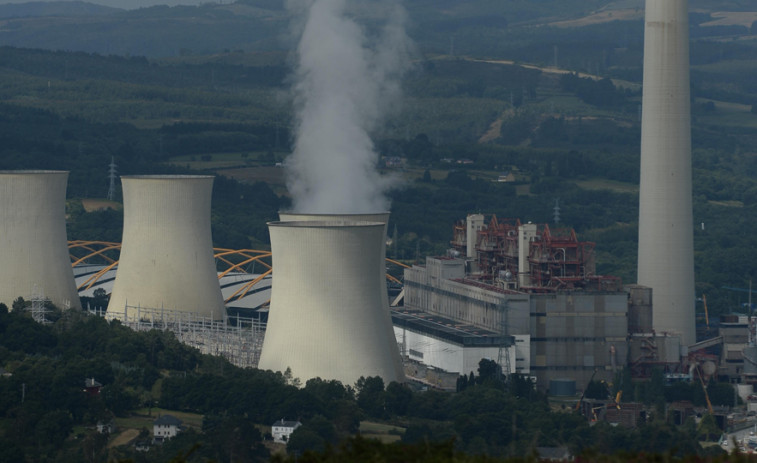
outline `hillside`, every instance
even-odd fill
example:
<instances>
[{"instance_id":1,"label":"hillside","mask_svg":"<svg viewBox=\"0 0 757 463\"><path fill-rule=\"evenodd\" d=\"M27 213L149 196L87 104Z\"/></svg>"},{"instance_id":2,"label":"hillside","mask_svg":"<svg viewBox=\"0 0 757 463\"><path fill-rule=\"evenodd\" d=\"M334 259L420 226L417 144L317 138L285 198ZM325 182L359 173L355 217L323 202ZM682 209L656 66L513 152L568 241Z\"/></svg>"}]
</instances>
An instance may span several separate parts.
<instances>
[{"instance_id":1,"label":"hillside","mask_svg":"<svg viewBox=\"0 0 757 463\"><path fill-rule=\"evenodd\" d=\"M581 21L603 12L636 8L626 2L537 2L509 2L505 11L499 2L478 0L475 9L465 10L455 1L434 9L429 1L410 3L411 33L419 39L414 69L405 77L402 107L373 138L380 155L404 157L403 187L394 192L390 230L398 229L391 256L412 261L425 255L445 252L454 222L475 211L539 222L552 222L555 203L559 201L562 224L577 229L581 238L597 242L598 271L635 282L636 232L642 32L640 20L585 21L585 25L533 26L556 21ZM107 190L106 168L113 156L121 174L200 171L218 173L241 182L218 178L213 200L213 235L217 245L225 247L265 247L268 239L265 223L289 202L281 170L273 167L290 153L292 114L288 91L290 68L277 31L289 21L280 1L247 1L232 4L117 11L89 19L40 17L4 23L13 34L65 43L57 28L77 28L76 41L86 38L90 25L99 32L86 40L102 48L105 35L125 46L137 35L145 47L187 48L169 58L0 47L0 125L3 141L0 160L3 168L58 168L71 170L69 198L102 198ZM757 196L755 152L757 117L751 110L757 98L755 39L743 25L721 23L722 14L702 12L703 3L692 2L692 73L695 206L698 294L706 293L713 311L728 311L744 298L721 287L747 287L757 253L742 230L753 228ZM120 240L120 212L112 210L85 213L83 207L70 224L70 238ZM241 45L204 54L190 42L201 39L208 50L234 36L236 28L261 39L261 52ZM516 172L516 184L493 182L502 172ZM169 40L149 38L155 26L165 34L181 30ZM711 10L736 10L739 2L718 2ZM216 34L197 33L207 26L224 30ZM101 21L115 21L119 27L104 30ZM45 21L49 28L38 37L36 28ZM250 27L252 20L266 23L262 28ZM457 164L466 158L474 164Z\"/></svg>"},{"instance_id":2,"label":"hillside","mask_svg":"<svg viewBox=\"0 0 757 463\"><path fill-rule=\"evenodd\" d=\"M150 58L217 53L225 50L260 51L280 51L292 48L287 38L291 15L284 7L284 0L239 0L235 2L210 2L197 6L155 6L126 10L98 6L81 2L61 2L0 5L0 45L107 54L145 56ZM601 50L608 36L617 37L627 48L641 33L642 1L575 0L517 1L475 0L466 2L422 0L407 2L409 33L424 53L445 53L515 59L552 64L554 60L554 46L560 44L562 66L576 69L591 60L596 67L603 58ZM722 0L717 2L691 1L692 14L714 14L712 20L705 23L716 36L746 35L751 24L747 22L757 8L747 2ZM352 1L352 14L370 24L373 14L371 1ZM565 29L584 29L581 39L574 35L566 42ZM582 47L575 50L571 42Z\"/></svg>"},{"instance_id":3,"label":"hillside","mask_svg":"<svg viewBox=\"0 0 757 463\"><path fill-rule=\"evenodd\" d=\"M633 449L658 461L666 455L706 456L724 452L717 447L708 449L698 443L703 433L692 420L679 427L663 420L654 405L673 400L688 400L704 406L704 398L698 384L665 388L662 373L645 382L624 381L625 393L645 404L649 419L635 428L615 427L603 422L591 427L586 418L534 391L529 380L515 375L506 384L499 381L495 362L482 359L476 372L459 378L459 392L421 391L399 383L384 384L380 377L361 378L353 386L316 378L299 387L291 374L233 367L224 358L202 355L180 343L168 331L135 332L123 325L73 311L50 313L56 322L48 326L34 322L27 313L0 305L0 418L0 461L50 461L75 462L124 461L156 462L177 461L197 462L216 461L255 462L270 461L270 448L282 453L283 447L270 442L271 424L285 416L303 422L286 444L293 460L307 450L321 452L306 461L408 461L445 461L530 462L537 446L564 446L584 461ZM153 420L165 412L181 419L187 428L162 445L149 445ZM709 397L715 404L729 404L734 396L730 384L709 386ZM98 433L96 425L112 423L116 426L112 433ZM606 385L596 382L594 395L609 395ZM100 386L85 392L84 379L94 379ZM133 438L149 444L147 451L136 451ZM625 461L603 457L600 461ZM347 455L335 460L334 453Z\"/></svg>"}]
</instances>

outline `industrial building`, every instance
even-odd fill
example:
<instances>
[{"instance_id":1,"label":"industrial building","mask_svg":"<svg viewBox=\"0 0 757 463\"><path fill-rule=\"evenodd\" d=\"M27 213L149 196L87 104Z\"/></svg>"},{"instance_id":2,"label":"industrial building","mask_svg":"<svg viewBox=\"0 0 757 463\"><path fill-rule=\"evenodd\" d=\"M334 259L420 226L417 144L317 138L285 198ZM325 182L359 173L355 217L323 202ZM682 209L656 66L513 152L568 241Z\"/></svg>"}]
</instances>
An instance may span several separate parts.
<instances>
[{"instance_id":1,"label":"industrial building","mask_svg":"<svg viewBox=\"0 0 757 463\"><path fill-rule=\"evenodd\" d=\"M569 378L583 388L591 378L611 380L616 372L625 365L628 353L628 297L618 278L598 276L594 273L593 243L578 241L573 230L550 230L549 226L516 221L500 221L494 216L487 222L482 214L474 214L454 225L451 256L426 258L426 266L415 266L405 271L404 304L406 309L426 314L443 317L503 336L519 337L528 343L514 343L515 364L501 365L506 372L525 372L534 377L540 390L548 389L551 380Z\"/></svg>"},{"instance_id":2,"label":"industrial building","mask_svg":"<svg viewBox=\"0 0 757 463\"><path fill-rule=\"evenodd\" d=\"M425 312L404 308L392 311L394 332L404 358L406 375L418 381L442 388L453 388L456 384L457 376L476 372L482 359L492 360L502 367L503 374L516 373L529 376L529 335L503 335L498 332L486 330L474 325L454 322L447 318ZM426 369L423 373L418 373L418 365L439 370L436 380L431 380ZM455 373L445 382L443 373Z\"/></svg>"},{"instance_id":3,"label":"industrial building","mask_svg":"<svg viewBox=\"0 0 757 463\"><path fill-rule=\"evenodd\" d=\"M293 376L304 382L311 378L336 379L345 384L354 384L360 377L381 376L386 383L403 380L402 367L399 363L387 308L382 303L385 299L386 285L378 283L377 270L384 260L385 222L330 221L269 222L273 265L275 269L268 323L258 368L280 371L290 368Z\"/></svg>"},{"instance_id":4,"label":"industrial building","mask_svg":"<svg viewBox=\"0 0 757 463\"><path fill-rule=\"evenodd\" d=\"M551 379L570 378L583 388L591 378L610 380L625 363L628 351L627 332L627 294L621 290L590 291L585 289L563 289L541 292L530 292L524 289L508 289L490 283L465 271L474 261L452 257L428 258L425 266L415 266L405 271L405 308L429 315L436 315L492 332L496 336L510 336L519 337L528 342L514 343L514 362L499 364L505 372L527 374L535 377L537 386L543 390L547 389Z\"/></svg>"},{"instance_id":5,"label":"industrial building","mask_svg":"<svg viewBox=\"0 0 757 463\"><path fill-rule=\"evenodd\" d=\"M108 308L109 316L125 320L129 318L128 312L139 308L143 313L146 309L180 311L220 321L226 312L218 281L211 237L210 218L213 176L122 176L124 204L124 222L123 239L117 272Z\"/></svg>"},{"instance_id":6,"label":"industrial building","mask_svg":"<svg viewBox=\"0 0 757 463\"><path fill-rule=\"evenodd\" d=\"M61 309L81 307L74 280L67 244L65 222L65 205L68 171L22 170L22 171L0 171L0 269L0 301L10 308L17 297L41 302L47 299Z\"/></svg>"}]
</instances>

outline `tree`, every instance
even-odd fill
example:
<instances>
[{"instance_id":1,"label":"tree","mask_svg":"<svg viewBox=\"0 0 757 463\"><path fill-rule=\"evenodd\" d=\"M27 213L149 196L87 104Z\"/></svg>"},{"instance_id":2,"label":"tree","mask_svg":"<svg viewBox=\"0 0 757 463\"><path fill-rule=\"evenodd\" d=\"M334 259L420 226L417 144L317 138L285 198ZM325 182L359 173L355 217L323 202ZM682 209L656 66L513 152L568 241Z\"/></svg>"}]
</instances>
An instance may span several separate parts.
<instances>
[{"instance_id":1,"label":"tree","mask_svg":"<svg viewBox=\"0 0 757 463\"><path fill-rule=\"evenodd\" d=\"M460 392L466 389L468 385L468 379L467 375L461 375L457 378L456 385L456 392Z\"/></svg>"},{"instance_id":2,"label":"tree","mask_svg":"<svg viewBox=\"0 0 757 463\"><path fill-rule=\"evenodd\" d=\"M587 384L584 395L588 399L596 399L603 400L608 398L609 393L607 385L604 381L592 380Z\"/></svg>"},{"instance_id":3,"label":"tree","mask_svg":"<svg viewBox=\"0 0 757 463\"><path fill-rule=\"evenodd\" d=\"M109 298L104 288L96 288L93 293L93 305L97 308L107 308Z\"/></svg>"},{"instance_id":4,"label":"tree","mask_svg":"<svg viewBox=\"0 0 757 463\"><path fill-rule=\"evenodd\" d=\"M498 364L494 361L490 359L482 359L479 361L478 374L478 383L481 384L495 382L499 380L501 371Z\"/></svg>"},{"instance_id":5,"label":"tree","mask_svg":"<svg viewBox=\"0 0 757 463\"><path fill-rule=\"evenodd\" d=\"M716 421L713 415L708 413L704 414L697 428L697 436L700 440L713 441L718 439L722 432L718 426Z\"/></svg>"},{"instance_id":6,"label":"tree","mask_svg":"<svg viewBox=\"0 0 757 463\"><path fill-rule=\"evenodd\" d=\"M300 387L301 383L301 381L298 377L293 377L292 369L288 366L283 374L285 381L287 385L291 385L296 387Z\"/></svg>"},{"instance_id":7,"label":"tree","mask_svg":"<svg viewBox=\"0 0 757 463\"><path fill-rule=\"evenodd\" d=\"M317 432L303 425L294 430L287 441L286 447L288 452L298 454L300 455L307 451L323 451L326 447L326 440L321 437Z\"/></svg>"},{"instance_id":8,"label":"tree","mask_svg":"<svg viewBox=\"0 0 757 463\"><path fill-rule=\"evenodd\" d=\"M387 412L392 415L404 416L406 414L413 395L412 390L405 384L396 382L392 382L386 387L385 396L385 404Z\"/></svg>"},{"instance_id":9,"label":"tree","mask_svg":"<svg viewBox=\"0 0 757 463\"><path fill-rule=\"evenodd\" d=\"M26 306L26 302L23 297L20 296L12 302L12 309L15 311L20 311L24 310Z\"/></svg>"},{"instance_id":10,"label":"tree","mask_svg":"<svg viewBox=\"0 0 757 463\"><path fill-rule=\"evenodd\" d=\"M359 407L371 417L376 418L382 418L386 415L385 404L384 380L378 375L373 377L360 377L356 383L357 397L357 403Z\"/></svg>"}]
</instances>

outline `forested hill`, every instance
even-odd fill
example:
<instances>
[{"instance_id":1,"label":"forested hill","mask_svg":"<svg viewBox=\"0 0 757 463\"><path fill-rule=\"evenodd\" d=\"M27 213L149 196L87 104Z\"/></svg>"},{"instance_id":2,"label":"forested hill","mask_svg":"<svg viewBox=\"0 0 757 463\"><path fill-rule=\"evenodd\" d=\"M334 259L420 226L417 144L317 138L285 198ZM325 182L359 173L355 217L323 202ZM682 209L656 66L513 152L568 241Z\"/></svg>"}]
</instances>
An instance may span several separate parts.
<instances>
[{"instance_id":1,"label":"forested hill","mask_svg":"<svg viewBox=\"0 0 757 463\"><path fill-rule=\"evenodd\" d=\"M285 149L289 139L286 127L281 125L283 111L276 106L262 104L255 92L279 87L284 72L282 67L248 67L216 65L195 65L155 66L144 59L8 48L0 48L0 78L4 83L0 92L0 169L58 169L70 171L68 198L104 198L108 190L107 168L113 158L120 174L188 173L186 165L168 163L176 155L205 156L210 152L267 152L274 148ZM218 176L215 183L213 201L213 234L218 247L247 248L268 242L265 222L274 219L282 202L266 184L241 184ZM121 212L111 210L85 214L81 208L73 208L69 224L69 238L120 241Z\"/></svg>"},{"instance_id":2,"label":"forested hill","mask_svg":"<svg viewBox=\"0 0 757 463\"><path fill-rule=\"evenodd\" d=\"M358 455L371 455L370 461L405 461L413 454L421 461L529 462L537 447L565 446L575 455L585 455L581 461L629 450L658 455L652 462L675 456L713 455L723 451L717 446L704 449L697 440L720 436L712 418L697 426L692 417L681 427L664 420L665 401L688 400L704 405L704 396L699 385L682 383L666 388L661 371L649 381L632 383L629 376L615 384L625 388L623 397L645 402L652 410L646 423L632 429L598 423L594 426L570 408L552 411L545 397L535 392L529 380L515 375L506 385L498 380L499 371L493 360L481 360L478 369L458 381L460 392L414 391L407 384L385 383L378 377L362 378L353 386L314 378L303 385L289 374L234 367L220 357L204 356L178 342L169 331L135 332L121 324L75 311L49 313L52 325L37 324L22 309L10 312L0 303L0 433L0 462L40 461L77 462L119 461L163 462L170 461L224 461L253 462L268 461L270 446L264 447L264 438L274 421L284 418L300 420L303 424L290 438L286 447L293 456L308 450L322 452L305 461L367 461ZM135 451L134 441L150 441L153 419L165 413L181 416L187 427L181 434L143 453ZM366 422L394 431L386 437L399 442L388 446L353 438ZM708 389L710 400L716 404L731 403L735 393L729 384L712 384ZM595 383L586 397L607 398L611 392L604 383ZM97 432L96 424L115 424L112 435ZM85 380L95 380L101 387L85 392ZM332 457L334 452L345 453L344 459ZM618 458L603 457L602 461L623 461Z\"/></svg>"},{"instance_id":3,"label":"forested hill","mask_svg":"<svg viewBox=\"0 0 757 463\"><path fill-rule=\"evenodd\" d=\"M288 30L291 18L283 0L239 0L235 2L208 2L198 6L156 6L131 10L111 9L81 2L60 2L0 5L1 30L0 45L153 57L219 53L227 50L258 51L278 51L291 49ZM409 15L408 32L424 53L450 53L503 58L507 56L533 62L554 62L554 45L560 46L560 61L573 67L585 66L588 59L597 63L602 60L603 46L613 34L624 38L623 48L633 43L641 33L642 0L611 1L607 0L514 0L505 2L493 0L451 1L413 0L404 3ZM690 1L692 10L699 15L722 11L750 11L750 3L733 0L704 1ZM370 24L374 14L372 0L349 2L352 15ZM719 35L746 34L751 24L726 25L707 28ZM531 42L536 36L543 35L547 30L552 36L538 45ZM566 29L581 29L584 34L579 38L565 33ZM693 35L701 34L694 20Z\"/></svg>"},{"instance_id":4,"label":"forested hill","mask_svg":"<svg viewBox=\"0 0 757 463\"><path fill-rule=\"evenodd\" d=\"M82 1L52 2L38 2L32 1L25 3L16 3L0 4L0 18L6 19L17 18L40 17L49 17L53 16L60 17L86 17L108 15L120 10Z\"/></svg>"}]
</instances>

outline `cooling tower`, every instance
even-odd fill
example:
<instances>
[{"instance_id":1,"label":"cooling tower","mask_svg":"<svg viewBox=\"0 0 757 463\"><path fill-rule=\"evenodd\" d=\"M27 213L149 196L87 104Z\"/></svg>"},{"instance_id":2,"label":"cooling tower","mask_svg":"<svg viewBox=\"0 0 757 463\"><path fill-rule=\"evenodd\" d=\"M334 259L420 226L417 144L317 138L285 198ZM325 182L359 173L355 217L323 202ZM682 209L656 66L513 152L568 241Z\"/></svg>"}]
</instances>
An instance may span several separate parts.
<instances>
[{"instance_id":1,"label":"cooling tower","mask_svg":"<svg viewBox=\"0 0 757 463\"><path fill-rule=\"evenodd\" d=\"M126 305L143 309L160 309L191 313L201 317L222 318L225 310L217 275L211 237L210 217L213 176L123 176L122 181L124 204L124 225L121 254L108 310L113 318L123 318Z\"/></svg>"},{"instance_id":2,"label":"cooling tower","mask_svg":"<svg viewBox=\"0 0 757 463\"><path fill-rule=\"evenodd\" d=\"M82 308L75 285L71 262L68 251L65 222L65 203L68 172L62 171L0 171L0 300L10 308L14 300L20 296L28 300L34 293L43 295L59 308Z\"/></svg>"},{"instance_id":3,"label":"cooling tower","mask_svg":"<svg viewBox=\"0 0 757 463\"><path fill-rule=\"evenodd\" d=\"M381 258L377 269L379 284L383 288L381 304L388 312L389 306L386 272L386 241L389 217L391 213L387 212L355 214L315 214L284 212L279 212L279 217L282 222L300 221L312 222L310 221L334 221L339 222L343 221L350 222L362 221L375 222L379 222L384 224L383 235L385 237L381 241ZM395 357L395 364L399 367L395 377L403 378L404 376L399 348L394 351ZM396 344L391 317L391 316L385 318L388 326L385 331L389 337L388 342L392 342Z\"/></svg>"},{"instance_id":4,"label":"cooling tower","mask_svg":"<svg viewBox=\"0 0 757 463\"><path fill-rule=\"evenodd\" d=\"M695 299L694 278L690 115L688 6L686 0L646 0L642 114L641 163L638 265L638 284L653 288L653 327L658 332L669 332L681 335L683 346L695 343Z\"/></svg>"},{"instance_id":5,"label":"cooling tower","mask_svg":"<svg viewBox=\"0 0 757 463\"><path fill-rule=\"evenodd\" d=\"M377 269L380 284L386 287L386 265L384 259L386 255L386 241L388 221L390 214L389 212L359 214L313 214L286 212L279 212L279 217L281 222L303 221L307 222L318 221L354 222L358 221L379 222L384 224L384 228L383 232L385 238L381 240L381 252L382 258ZM382 305L387 308L389 307L388 296L386 289L383 293Z\"/></svg>"},{"instance_id":6,"label":"cooling tower","mask_svg":"<svg viewBox=\"0 0 757 463\"><path fill-rule=\"evenodd\" d=\"M377 277L377 268L383 264L384 223L375 222L325 221L269 222L274 274L269 319L259 365L261 369L284 371L288 368L304 383L310 378L335 379L352 386L361 376L381 376L386 383L403 380L396 341L391 328L390 314L384 305L386 288Z\"/></svg>"}]
</instances>

